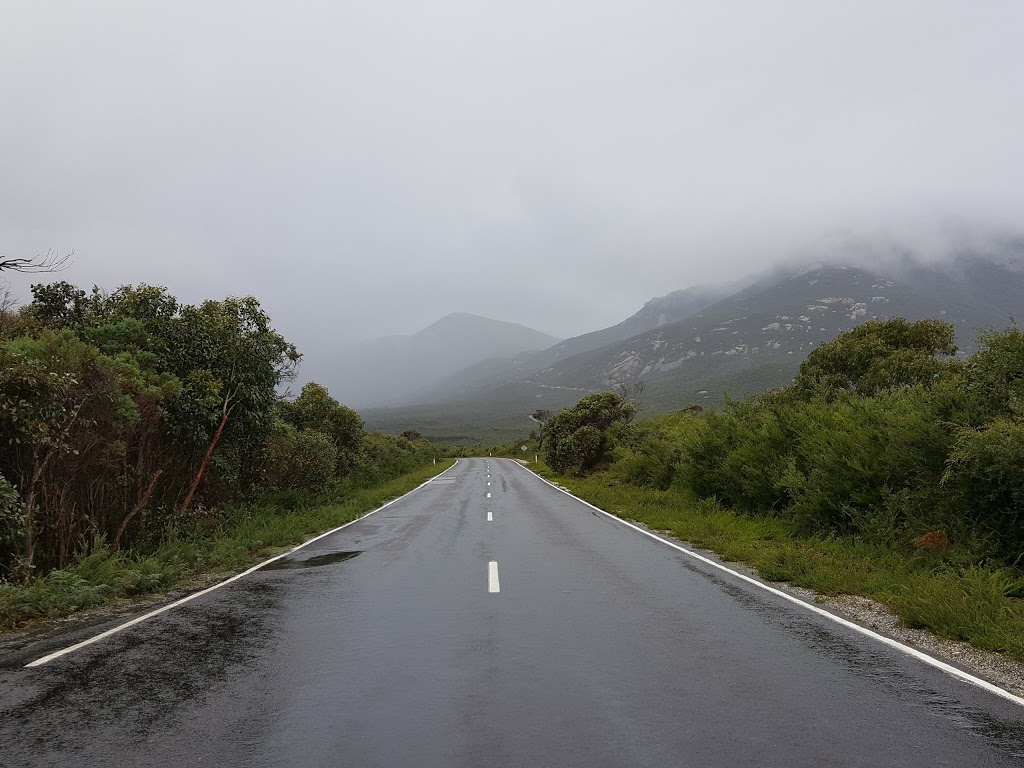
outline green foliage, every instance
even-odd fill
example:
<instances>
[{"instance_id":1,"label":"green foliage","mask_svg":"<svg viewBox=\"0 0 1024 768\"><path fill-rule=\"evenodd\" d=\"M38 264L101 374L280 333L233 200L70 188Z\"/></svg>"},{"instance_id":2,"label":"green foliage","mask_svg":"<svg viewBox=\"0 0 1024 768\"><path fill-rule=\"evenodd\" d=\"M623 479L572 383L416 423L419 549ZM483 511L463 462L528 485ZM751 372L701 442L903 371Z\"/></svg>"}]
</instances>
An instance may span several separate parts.
<instances>
[{"instance_id":1,"label":"green foliage","mask_svg":"<svg viewBox=\"0 0 1024 768\"><path fill-rule=\"evenodd\" d=\"M270 327L270 319L253 297L203 301L199 306L183 306L167 321L161 354L163 366L185 383L181 396L168 404L169 425L181 436L205 447L224 418L230 426L224 437L245 452L255 451L265 438L272 422L277 386L290 378L300 357L294 347Z\"/></svg>"},{"instance_id":2,"label":"green foliage","mask_svg":"<svg viewBox=\"0 0 1024 768\"><path fill-rule=\"evenodd\" d=\"M909 322L899 319L866 323L810 354L793 386L740 401L727 400L721 410L685 412L602 433L602 443L576 411L594 412L591 398L554 416L545 455L550 468L563 474L578 475L595 464L594 454L614 457L611 474L637 487L678 490L693 499L714 499L744 516L779 516L803 534L838 535L903 550L924 534L938 531L964 563L1002 562L1019 568L1024 547L1024 335L1015 328L982 335L979 352L963 362L951 362L940 357L954 352L951 326L937 321Z\"/></svg>"},{"instance_id":3,"label":"green foliage","mask_svg":"<svg viewBox=\"0 0 1024 768\"><path fill-rule=\"evenodd\" d=\"M599 462L607 458L612 444L610 436L613 426L629 424L635 413L635 407L624 401L617 393L603 392L584 397L572 408L563 409L547 420L546 433L545 458L549 466L559 472L579 474L591 469Z\"/></svg>"},{"instance_id":4,"label":"green foliage","mask_svg":"<svg viewBox=\"0 0 1024 768\"><path fill-rule=\"evenodd\" d=\"M685 454L684 446L693 445L706 435L708 422L693 412L684 412L659 417L634 425L614 449L615 471L634 485L664 490L669 488L676 480L680 462Z\"/></svg>"},{"instance_id":5,"label":"green foliage","mask_svg":"<svg viewBox=\"0 0 1024 768\"><path fill-rule=\"evenodd\" d=\"M837 391L852 391L862 395L873 395L885 389L931 383L955 364L938 358L937 355L952 356L956 351L954 326L937 320L908 321L900 317L884 321L868 321L811 352L802 364L794 385L795 390L806 397Z\"/></svg>"},{"instance_id":6,"label":"green foliage","mask_svg":"<svg viewBox=\"0 0 1024 768\"><path fill-rule=\"evenodd\" d=\"M929 629L951 639L967 641L991 650L1009 653L1019 659L1024 658L1024 615L1019 598L1022 586L1019 575L1005 568L968 567L961 569L945 567L931 573L918 573L894 590L888 601L910 627Z\"/></svg>"},{"instance_id":7,"label":"green foliage","mask_svg":"<svg viewBox=\"0 0 1024 768\"><path fill-rule=\"evenodd\" d=\"M0 583L0 627L16 627L30 619L55 618L102 604L111 598L111 589L105 584L94 585L79 575L65 570L54 570L44 579L33 580L24 586Z\"/></svg>"},{"instance_id":8,"label":"green foliage","mask_svg":"<svg viewBox=\"0 0 1024 768\"><path fill-rule=\"evenodd\" d=\"M791 422L794 413L785 408L777 408L768 400L727 401L725 411L713 411L703 416L706 427L683 454L679 462L679 482L701 497L714 497L730 505L751 513L767 512L785 504L789 497L783 477L790 468L789 458L796 447L797 435Z\"/></svg>"},{"instance_id":9,"label":"green foliage","mask_svg":"<svg viewBox=\"0 0 1024 768\"><path fill-rule=\"evenodd\" d=\"M326 388L316 383L309 383L303 386L300 396L290 403L282 403L281 408L283 418L298 430L313 430L328 436L335 447L337 472L343 474L350 470L357 462L363 435L363 421L355 411L340 404L330 396Z\"/></svg>"},{"instance_id":10,"label":"green foliage","mask_svg":"<svg viewBox=\"0 0 1024 768\"><path fill-rule=\"evenodd\" d=\"M0 478L0 580L29 581L81 560L81 541L89 542L85 555L154 549L175 529L211 530L238 518L268 493L292 495L291 507L302 508L325 496L380 483L425 464L437 455L431 444L418 439L375 437L364 446L363 421L353 410L337 403L320 384L307 384L295 401L284 401L277 392L292 377L300 357L294 346L277 333L256 298L234 297L182 305L161 286L122 286L111 293L60 283L33 286L33 301L11 323L6 312L0 342Z\"/></svg>"},{"instance_id":11,"label":"green foliage","mask_svg":"<svg viewBox=\"0 0 1024 768\"><path fill-rule=\"evenodd\" d=\"M338 451L329 435L310 429L299 431L289 428L268 439L266 454L266 471L268 488L272 490L301 490L313 494L322 493L335 475L338 459Z\"/></svg>"},{"instance_id":12,"label":"green foliage","mask_svg":"<svg viewBox=\"0 0 1024 768\"><path fill-rule=\"evenodd\" d=\"M948 429L937 419L926 391L918 387L872 398L843 394L831 402L815 401L789 413L792 433L796 437L780 477L788 503L787 514L807 529L864 533L859 524L871 525L870 511L895 511L893 496L935 488L940 479L950 440ZM906 527L905 513L893 521L897 531Z\"/></svg>"},{"instance_id":13,"label":"green foliage","mask_svg":"<svg viewBox=\"0 0 1024 768\"><path fill-rule=\"evenodd\" d=\"M1024 555L1024 423L998 416L982 429L963 428L958 431L942 481L943 488L951 495L951 503L981 528L994 543L999 555L1016 564Z\"/></svg>"},{"instance_id":14,"label":"green foliage","mask_svg":"<svg viewBox=\"0 0 1024 768\"><path fill-rule=\"evenodd\" d=\"M7 564L9 568L14 565L14 555L17 551L24 525L23 507L20 500L20 495L15 487L4 477L0 476L0 552L6 552L8 560Z\"/></svg>"},{"instance_id":15,"label":"green foliage","mask_svg":"<svg viewBox=\"0 0 1024 768\"><path fill-rule=\"evenodd\" d=\"M979 337L980 349L969 360L966 367L966 390L977 412L994 415L1013 415L1024 418L1024 333L1014 326L1001 332L988 332Z\"/></svg>"},{"instance_id":16,"label":"green foliage","mask_svg":"<svg viewBox=\"0 0 1024 768\"><path fill-rule=\"evenodd\" d=\"M33 301L28 310L29 314L43 326L55 329L79 329L85 324L90 304L87 292L63 280L46 285L32 285Z\"/></svg>"},{"instance_id":17,"label":"green foliage","mask_svg":"<svg viewBox=\"0 0 1024 768\"><path fill-rule=\"evenodd\" d=\"M431 461L439 455L437 449L431 444L425 441L412 441L402 436L387 435L377 432L365 433L362 440L359 461L346 480L342 487L370 487L392 477L409 472Z\"/></svg>"}]
</instances>

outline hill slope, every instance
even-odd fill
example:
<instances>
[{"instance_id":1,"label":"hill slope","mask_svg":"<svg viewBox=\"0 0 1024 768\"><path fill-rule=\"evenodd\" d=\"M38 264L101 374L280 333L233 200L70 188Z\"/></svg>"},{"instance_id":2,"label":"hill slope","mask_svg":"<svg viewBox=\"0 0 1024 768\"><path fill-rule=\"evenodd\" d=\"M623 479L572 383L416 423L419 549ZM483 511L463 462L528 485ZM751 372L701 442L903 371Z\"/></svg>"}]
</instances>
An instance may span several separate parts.
<instances>
[{"instance_id":1,"label":"hill slope","mask_svg":"<svg viewBox=\"0 0 1024 768\"><path fill-rule=\"evenodd\" d=\"M507 358L493 357L453 373L433 387L422 391L424 402L449 400L455 397L472 396L482 388L490 389L501 383L525 379L566 359L624 341L638 334L686 319L730 293L727 289L702 287L698 286L676 291L664 296L651 299L636 313L616 325L561 341L543 350Z\"/></svg>"},{"instance_id":2,"label":"hill slope","mask_svg":"<svg viewBox=\"0 0 1024 768\"><path fill-rule=\"evenodd\" d=\"M522 435L532 427L527 415L536 408L561 408L587 393L644 380L649 413L678 409L691 402L718 403L724 391L738 395L788 384L804 357L817 346L868 319L901 316L913 319L936 317L955 324L961 350L972 351L978 331L1008 325L1009 317L1024 310L1024 272L1015 261L1004 263L966 255L950 265L932 266L906 262L880 273L855 268L823 267L780 273L702 307L681 320L651 328L628 338L558 359L539 369L536 362L550 359L549 351L520 358L516 365L503 367L496 362L460 373L462 387L453 387L448 398L402 412L401 419L428 419L435 426L462 424L456 432L471 434L470 424L491 425L496 433L514 428ZM370 423L388 427L396 414L377 412L368 415ZM572 350L575 338L556 346Z\"/></svg>"},{"instance_id":3,"label":"hill slope","mask_svg":"<svg viewBox=\"0 0 1024 768\"><path fill-rule=\"evenodd\" d=\"M453 313L442 318L416 334L378 338L348 347L339 353L333 372L320 375L340 401L357 406L392 405L424 399L422 393L430 389L450 373L495 355L510 356L524 351L544 349L557 342L556 338L521 325L464 313Z\"/></svg>"}]
</instances>

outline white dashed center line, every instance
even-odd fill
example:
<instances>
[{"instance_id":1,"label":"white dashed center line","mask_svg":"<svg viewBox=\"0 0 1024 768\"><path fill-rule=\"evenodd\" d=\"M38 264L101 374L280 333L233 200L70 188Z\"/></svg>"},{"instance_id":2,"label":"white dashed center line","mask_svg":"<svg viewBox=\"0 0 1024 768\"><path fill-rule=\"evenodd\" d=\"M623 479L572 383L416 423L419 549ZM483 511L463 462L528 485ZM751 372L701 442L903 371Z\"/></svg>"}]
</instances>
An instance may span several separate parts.
<instances>
[{"instance_id":1,"label":"white dashed center line","mask_svg":"<svg viewBox=\"0 0 1024 768\"><path fill-rule=\"evenodd\" d=\"M496 593L500 592L500 588L498 570L498 566L496 561L491 561L489 564L488 581L488 589L489 593Z\"/></svg>"},{"instance_id":2,"label":"white dashed center line","mask_svg":"<svg viewBox=\"0 0 1024 768\"><path fill-rule=\"evenodd\" d=\"M492 511L491 513L490 510L487 514L487 521L493 521Z\"/></svg>"}]
</instances>

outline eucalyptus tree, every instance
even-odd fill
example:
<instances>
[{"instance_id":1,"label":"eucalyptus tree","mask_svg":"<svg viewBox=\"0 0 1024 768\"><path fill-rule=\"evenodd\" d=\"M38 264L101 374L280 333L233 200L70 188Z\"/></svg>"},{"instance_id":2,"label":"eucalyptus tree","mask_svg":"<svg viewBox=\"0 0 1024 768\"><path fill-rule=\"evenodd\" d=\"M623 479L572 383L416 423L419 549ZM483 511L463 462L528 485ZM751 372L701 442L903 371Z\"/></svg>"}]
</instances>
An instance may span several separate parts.
<instances>
[{"instance_id":1,"label":"eucalyptus tree","mask_svg":"<svg viewBox=\"0 0 1024 768\"><path fill-rule=\"evenodd\" d=\"M184 306L174 320L174 344L167 349L169 367L183 382L183 398L175 414L177 428L192 439L206 439L207 445L182 504L183 511L189 508L210 462L230 423L232 428L229 438L235 451L235 471L246 455L261 449L269 432L278 385L292 378L301 357L295 347L270 327L270 319L254 297L207 300L198 306Z\"/></svg>"}]
</instances>

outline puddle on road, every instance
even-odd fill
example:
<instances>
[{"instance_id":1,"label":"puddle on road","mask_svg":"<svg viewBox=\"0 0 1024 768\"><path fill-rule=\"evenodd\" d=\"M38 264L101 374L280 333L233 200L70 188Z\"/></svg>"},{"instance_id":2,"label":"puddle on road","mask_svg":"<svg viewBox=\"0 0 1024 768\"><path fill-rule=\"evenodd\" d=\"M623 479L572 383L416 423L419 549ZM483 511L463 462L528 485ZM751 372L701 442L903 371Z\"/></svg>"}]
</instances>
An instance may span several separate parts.
<instances>
[{"instance_id":1,"label":"puddle on road","mask_svg":"<svg viewBox=\"0 0 1024 768\"><path fill-rule=\"evenodd\" d=\"M361 551L341 551L316 556L303 560L296 560L284 559L276 561L264 566L261 570L272 570L293 569L322 566L344 561L353 558L361 553Z\"/></svg>"}]
</instances>

